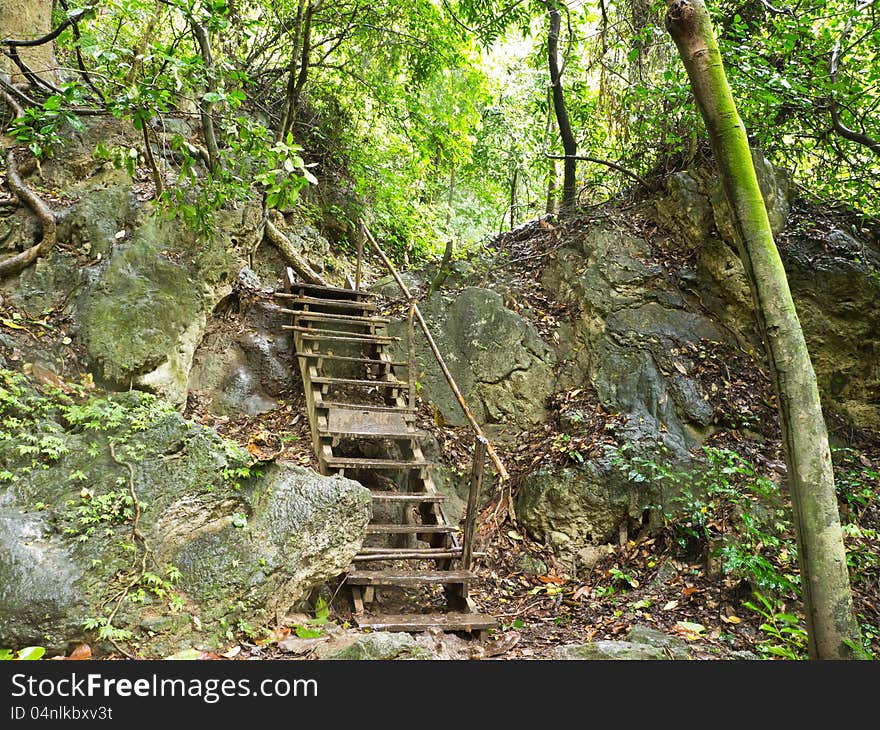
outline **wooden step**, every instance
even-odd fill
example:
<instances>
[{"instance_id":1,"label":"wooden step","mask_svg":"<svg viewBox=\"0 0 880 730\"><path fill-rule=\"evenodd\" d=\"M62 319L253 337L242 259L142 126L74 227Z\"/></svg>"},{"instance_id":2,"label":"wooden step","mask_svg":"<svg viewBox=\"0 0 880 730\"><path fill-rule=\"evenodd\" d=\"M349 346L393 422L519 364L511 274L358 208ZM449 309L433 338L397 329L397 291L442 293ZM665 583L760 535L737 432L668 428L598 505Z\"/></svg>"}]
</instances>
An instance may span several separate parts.
<instances>
[{"instance_id":1,"label":"wooden step","mask_svg":"<svg viewBox=\"0 0 880 730\"><path fill-rule=\"evenodd\" d=\"M327 331L309 328L286 325L282 325L283 330L297 332L302 339L324 341L350 342L366 344L389 344L394 342L401 341L399 337L384 336L376 335L358 335L357 333L343 334L337 331L327 330Z\"/></svg>"},{"instance_id":2,"label":"wooden step","mask_svg":"<svg viewBox=\"0 0 880 730\"><path fill-rule=\"evenodd\" d=\"M396 429L381 425L374 428L367 426L360 429L352 427L318 430L319 437L326 438L371 439L405 440L420 439L425 437L424 432L405 428Z\"/></svg>"},{"instance_id":3,"label":"wooden step","mask_svg":"<svg viewBox=\"0 0 880 730\"><path fill-rule=\"evenodd\" d=\"M390 323L390 318L375 316L362 316L338 314L279 308L280 312L292 315L299 320L340 323L343 324L369 324L384 325Z\"/></svg>"},{"instance_id":4,"label":"wooden step","mask_svg":"<svg viewBox=\"0 0 880 730\"><path fill-rule=\"evenodd\" d=\"M316 402L315 407L318 409L333 409L350 410L362 412L366 412L370 411L375 412L398 413L404 416L413 414L414 410L408 407L390 406L374 404L362 404L324 400L319 403Z\"/></svg>"},{"instance_id":5,"label":"wooden step","mask_svg":"<svg viewBox=\"0 0 880 730\"><path fill-rule=\"evenodd\" d=\"M347 385L363 387L374 387L397 389L407 388L409 384L405 381L389 381L341 378L320 376L311 378L311 382L315 384L338 385Z\"/></svg>"},{"instance_id":6,"label":"wooden step","mask_svg":"<svg viewBox=\"0 0 880 730\"><path fill-rule=\"evenodd\" d=\"M423 460L372 459L366 458L344 457L332 457L324 460L325 465L331 468L362 469L421 469L430 466L431 462Z\"/></svg>"},{"instance_id":7,"label":"wooden step","mask_svg":"<svg viewBox=\"0 0 880 730\"><path fill-rule=\"evenodd\" d=\"M363 550L352 559L356 562L373 562L393 560L423 560L457 558L461 556L462 552L461 548L394 549L390 548L376 548L372 551Z\"/></svg>"},{"instance_id":8,"label":"wooden step","mask_svg":"<svg viewBox=\"0 0 880 730\"><path fill-rule=\"evenodd\" d=\"M365 531L369 534L449 534L455 532L457 528L450 525L402 524L368 524Z\"/></svg>"},{"instance_id":9,"label":"wooden step","mask_svg":"<svg viewBox=\"0 0 880 730\"><path fill-rule=\"evenodd\" d=\"M313 284L302 282L296 282L290 285L290 289L297 291L307 291L323 293L332 293L344 295L347 297L354 297L359 296L371 298L376 298L378 295L362 289L358 290L340 287Z\"/></svg>"},{"instance_id":10,"label":"wooden step","mask_svg":"<svg viewBox=\"0 0 880 730\"><path fill-rule=\"evenodd\" d=\"M343 356L318 352L298 352L296 357L306 359L321 359L333 361L360 363L371 365L384 365L396 367L408 367L408 362L388 361L372 358L349 356Z\"/></svg>"},{"instance_id":11,"label":"wooden step","mask_svg":"<svg viewBox=\"0 0 880 730\"><path fill-rule=\"evenodd\" d=\"M375 303L371 302L364 302L340 300L326 299L288 294L284 294L276 293L275 296L286 300L294 304L298 304L306 306L319 306L328 308L345 309L355 309L365 311L375 311L377 307Z\"/></svg>"},{"instance_id":12,"label":"wooden step","mask_svg":"<svg viewBox=\"0 0 880 730\"><path fill-rule=\"evenodd\" d=\"M490 615L475 613L451 613L415 614L393 614L374 616L358 615L354 617L358 627L371 629L375 631L396 631L421 632L433 628L449 631L481 631L497 627L498 623L496 619Z\"/></svg>"},{"instance_id":13,"label":"wooden step","mask_svg":"<svg viewBox=\"0 0 880 730\"><path fill-rule=\"evenodd\" d=\"M393 586L405 587L427 585L437 585L466 583L477 577L470 571L423 571L366 570L349 572L346 577L346 582L352 585Z\"/></svg>"},{"instance_id":14,"label":"wooden step","mask_svg":"<svg viewBox=\"0 0 880 730\"><path fill-rule=\"evenodd\" d=\"M435 493L415 492L372 491L372 496L374 500L393 502L424 502L437 503L442 502L447 499L446 495Z\"/></svg>"}]
</instances>

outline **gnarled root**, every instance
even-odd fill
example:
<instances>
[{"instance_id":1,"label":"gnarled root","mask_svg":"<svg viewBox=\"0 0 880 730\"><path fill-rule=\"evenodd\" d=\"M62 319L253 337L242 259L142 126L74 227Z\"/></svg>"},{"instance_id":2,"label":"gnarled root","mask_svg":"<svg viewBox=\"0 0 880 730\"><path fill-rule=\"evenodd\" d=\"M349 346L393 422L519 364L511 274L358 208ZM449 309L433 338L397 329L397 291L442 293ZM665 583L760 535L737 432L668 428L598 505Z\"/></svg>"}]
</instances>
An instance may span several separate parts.
<instances>
[{"instance_id":1,"label":"gnarled root","mask_svg":"<svg viewBox=\"0 0 880 730\"><path fill-rule=\"evenodd\" d=\"M0 279L20 273L39 257L48 253L54 246L56 242L56 223L55 216L46 203L22 181L13 149L7 155L7 184L10 190L18 199L26 204L36 215L41 224L42 236L38 243L19 253L0 261Z\"/></svg>"}]
</instances>

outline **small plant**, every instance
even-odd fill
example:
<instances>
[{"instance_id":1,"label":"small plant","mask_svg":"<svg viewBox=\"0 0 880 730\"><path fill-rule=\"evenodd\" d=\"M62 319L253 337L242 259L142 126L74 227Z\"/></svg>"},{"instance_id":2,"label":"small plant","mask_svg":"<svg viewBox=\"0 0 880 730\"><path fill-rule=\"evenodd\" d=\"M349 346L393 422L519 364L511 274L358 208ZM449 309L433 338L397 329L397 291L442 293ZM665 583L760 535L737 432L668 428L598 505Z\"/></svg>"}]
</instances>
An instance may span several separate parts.
<instances>
[{"instance_id":1,"label":"small plant","mask_svg":"<svg viewBox=\"0 0 880 730\"><path fill-rule=\"evenodd\" d=\"M759 614L764 620L759 628L768 637L757 644L761 654L776 656L787 659L797 660L807 658L807 632L801 625L798 616L780 611L778 603L756 591L754 594L759 603L748 601L742 604L747 608Z\"/></svg>"}]
</instances>

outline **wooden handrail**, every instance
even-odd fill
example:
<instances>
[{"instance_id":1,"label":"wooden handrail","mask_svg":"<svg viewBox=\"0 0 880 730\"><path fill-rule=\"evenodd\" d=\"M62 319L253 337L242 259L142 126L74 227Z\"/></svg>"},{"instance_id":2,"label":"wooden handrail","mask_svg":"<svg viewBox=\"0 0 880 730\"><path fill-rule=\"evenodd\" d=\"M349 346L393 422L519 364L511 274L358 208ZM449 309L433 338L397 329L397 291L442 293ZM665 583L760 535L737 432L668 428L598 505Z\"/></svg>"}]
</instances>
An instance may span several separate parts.
<instances>
[{"instance_id":1,"label":"wooden handrail","mask_svg":"<svg viewBox=\"0 0 880 730\"><path fill-rule=\"evenodd\" d=\"M473 563L473 547L476 524L477 503L482 482L483 472L488 441L483 436L475 436L472 464L472 468L462 541L462 552L461 565L463 570L471 570Z\"/></svg>"},{"instance_id":2,"label":"wooden handrail","mask_svg":"<svg viewBox=\"0 0 880 730\"><path fill-rule=\"evenodd\" d=\"M361 220L361 225L367 239L374 248L392 275L407 300L411 304L413 312L425 336L431 350L462 410L477 437L485 440L487 453L492 460L502 481L509 480L509 474L489 441L485 436L479 424L473 415L445 362L432 336L425 320L411 293L397 271L365 224ZM415 372L410 372L409 381L414 381Z\"/></svg>"}]
</instances>

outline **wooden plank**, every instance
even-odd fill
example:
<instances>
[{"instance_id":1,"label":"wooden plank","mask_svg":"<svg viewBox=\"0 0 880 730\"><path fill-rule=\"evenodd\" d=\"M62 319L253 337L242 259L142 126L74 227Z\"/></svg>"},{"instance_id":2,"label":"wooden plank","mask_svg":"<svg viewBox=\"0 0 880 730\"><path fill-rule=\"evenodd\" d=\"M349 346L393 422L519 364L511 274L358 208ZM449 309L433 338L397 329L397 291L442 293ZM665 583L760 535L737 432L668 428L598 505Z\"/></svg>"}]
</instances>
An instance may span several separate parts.
<instances>
[{"instance_id":1,"label":"wooden plank","mask_svg":"<svg viewBox=\"0 0 880 730\"><path fill-rule=\"evenodd\" d=\"M429 534L437 534L450 533L458 529L450 525L401 524L368 524L365 531L369 534L416 534L420 533Z\"/></svg>"},{"instance_id":2,"label":"wooden plank","mask_svg":"<svg viewBox=\"0 0 880 730\"><path fill-rule=\"evenodd\" d=\"M323 430L319 430L318 435L324 438L376 439L407 440L421 438L425 438L424 432L404 429L392 429L379 426L378 427L361 429L347 428L334 428Z\"/></svg>"},{"instance_id":3,"label":"wooden plank","mask_svg":"<svg viewBox=\"0 0 880 730\"><path fill-rule=\"evenodd\" d=\"M441 502L447 499L446 495L435 493L413 492L372 491L372 498L375 500L395 502Z\"/></svg>"},{"instance_id":4,"label":"wooden plank","mask_svg":"<svg viewBox=\"0 0 880 730\"><path fill-rule=\"evenodd\" d=\"M407 362L389 361L365 357L343 356L318 352L298 352L296 357L304 359L322 359L336 361L362 363L369 365L386 365L396 367L407 367Z\"/></svg>"},{"instance_id":5,"label":"wooden plank","mask_svg":"<svg viewBox=\"0 0 880 730\"><path fill-rule=\"evenodd\" d=\"M325 332L318 330L287 325L282 325L282 330L294 331L303 339L321 341L352 342L366 344L390 344L400 339L395 337L374 335L369 335L359 336L353 333L349 335L343 335L338 332L330 331Z\"/></svg>"},{"instance_id":6,"label":"wooden plank","mask_svg":"<svg viewBox=\"0 0 880 730\"><path fill-rule=\"evenodd\" d=\"M398 586L403 587L427 585L436 585L466 583L476 577L471 571L401 571L365 570L349 572L346 576L346 582L352 585L381 586Z\"/></svg>"},{"instance_id":7,"label":"wooden plank","mask_svg":"<svg viewBox=\"0 0 880 730\"><path fill-rule=\"evenodd\" d=\"M465 631L469 632L485 630L497 627L498 623L496 619L490 615L475 613L450 613L436 614L393 614L374 616L359 615L355 619L358 626L378 631L403 631L420 632L432 628L436 628L446 631Z\"/></svg>"},{"instance_id":8,"label":"wooden plank","mask_svg":"<svg viewBox=\"0 0 880 730\"><path fill-rule=\"evenodd\" d=\"M290 284L290 289L295 291L302 290L340 294L350 297L361 296L375 299L379 296L375 293L364 291L358 291L341 287L312 284L298 281Z\"/></svg>"},{"instance_id":9,"label":"wooden plank","mask_svg":"<svg viewBox=\"0 0 880 730\"><path fill-rule=\"evenodd\" d=\"M397 380L389 381L385 381L328 377L321 376L312 379L312 382L318 384L341 385L347 385L363 387L377 387L401 389L407 386L406 382Z\"/></svg>"},{"instance_id":10,"label":"wooden plank","mask_svg":"<svg viewBox=\"0 0 880 730\"><path fill-rule=\"evenodd\" d=\"M412 409L405 406L387 406L375 404L365 404L349 403L337 401L327 401L325 400L315 406L319 408L348 410L366 412L370 411L392 413L397 413L404 415L413 413Z\"/></svg>"},{"instance_id":11,"label":"wooden plank","mask_svg":"<svg viewBox=\"0 0 880 730\"><path fill-rule=\"evenodd\" d=\"M431 462L423 460L376 459L353 457L335 457L326 460L327 466L333 468L360 469L419 469L431 466Z\"/></svg>"},{"instance_id":12,"label":"wooden plank","mask_svg":"<svg viewBox=\"0 0 880 730\"><path fill-rule=\"evenodd\" d=\"M428 556L432 556L438 553L460 553L460 548L451 548L447 547L437 548L395 548L379 546L369 546L360 548L358 555L389 554L415 554Z\"/></svg>"},{"instance_id":13,"label":"wooden plank","mask_svg":"<svg viewBox=\"0 0 880 730\"><path fill-rule=\"evenodd\" d=\"M308 310L296 310L284 308L279 308L280 313L290 314L297 318L312 321L322 321L358 324L369 324L384 325L390 323L390 318L375 316L363 316L316 312Z\"/></svg>"},{"instance_id":14,"label":"wooden plank","mask_svg":"<svg viewBox=\"0 0 880 730\"><path fill-rule=\"evenodd\" d=\"M335 300L301 296L294 294L276 293L272 296L297 304L312 306L318 306L341 309L356 309L366 311L375 311L377 307L375 303L371 302L362 302L342 300Z\"/></svg>"},{"instance_id":15,"label":"wooden plank","mask_svg":"<svg viewBox=\"0 0 880 730\"><path fill-rule=\"evenodd\" d=\"M455 558L460 556L460 550L429 549L426 551L417 550L407 551L395 551L380 553L363 553L356 555L353 559L356 563L386 561L391 560L425 560L445 558Z\"/></svg>"}]
</instances>

